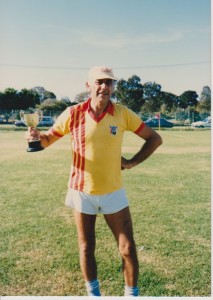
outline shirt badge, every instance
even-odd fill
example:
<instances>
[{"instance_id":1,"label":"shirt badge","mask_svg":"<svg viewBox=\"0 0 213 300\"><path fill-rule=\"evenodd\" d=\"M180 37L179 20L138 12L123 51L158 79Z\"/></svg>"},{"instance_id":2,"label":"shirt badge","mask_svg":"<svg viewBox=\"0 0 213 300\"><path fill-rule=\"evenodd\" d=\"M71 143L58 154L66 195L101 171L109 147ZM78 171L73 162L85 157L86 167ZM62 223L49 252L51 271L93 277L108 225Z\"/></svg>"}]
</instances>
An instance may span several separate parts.
<instances>
[{"instance_id":1,"label":"shirt badge","mask_svg":"<svg viewBox=\"0 0 213 300\"><path fill-rule=\"evenodd\" d=\"M118 127L116 126L110 126L110 132L112 135L116 135L117 133Z\"/></svg>"}]
</instances>

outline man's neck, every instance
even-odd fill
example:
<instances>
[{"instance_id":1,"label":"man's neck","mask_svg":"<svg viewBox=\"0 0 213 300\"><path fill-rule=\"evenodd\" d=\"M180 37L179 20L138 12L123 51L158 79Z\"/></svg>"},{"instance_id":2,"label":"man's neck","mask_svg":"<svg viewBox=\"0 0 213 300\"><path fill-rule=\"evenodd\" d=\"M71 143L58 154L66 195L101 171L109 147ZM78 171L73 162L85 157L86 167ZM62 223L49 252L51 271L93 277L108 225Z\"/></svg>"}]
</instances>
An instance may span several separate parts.
<instances>
[{"instance_id":1,"label":"man's neck","mask_svg":"<svg viewBox=\"0 0 213 300\"><path fill-rule=\"evenodd\" d=\"M90 105L91 109L94 114L94 115L98 116L102 114L107 108L109 104L109 100L108 103L94 103L91 99Z\"/></svg>"}]
</instances>

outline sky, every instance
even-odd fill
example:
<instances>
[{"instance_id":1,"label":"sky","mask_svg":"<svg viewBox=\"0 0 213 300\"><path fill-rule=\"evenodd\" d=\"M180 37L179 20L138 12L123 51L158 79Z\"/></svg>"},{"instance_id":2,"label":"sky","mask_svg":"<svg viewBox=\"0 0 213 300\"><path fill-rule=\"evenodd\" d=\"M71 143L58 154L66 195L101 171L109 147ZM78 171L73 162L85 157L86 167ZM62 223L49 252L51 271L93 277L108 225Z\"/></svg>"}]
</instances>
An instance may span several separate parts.
<instances>
[{"instance_id":1,"label":"sky","mask_svg":"<svg viewBox=\"0 0 213 300\"><path fill-rule=\"evenodd\" d=\"M0 92L9 87L19 90L23 88L29 89L37 86L41 86L55 94L58 99L68 96L72 102L77 94L86 91L85 85L89 68L98 65L112 67L116 77L126 80L134 75L140 76L142 84L149 82L155 82L161 85L162 90L179 96L186 90L195 90L199 96L203 87L211 85L211 40L211 0L109 0L105 1L97 0L0 0Z\"/></svg>"}]
</instances>

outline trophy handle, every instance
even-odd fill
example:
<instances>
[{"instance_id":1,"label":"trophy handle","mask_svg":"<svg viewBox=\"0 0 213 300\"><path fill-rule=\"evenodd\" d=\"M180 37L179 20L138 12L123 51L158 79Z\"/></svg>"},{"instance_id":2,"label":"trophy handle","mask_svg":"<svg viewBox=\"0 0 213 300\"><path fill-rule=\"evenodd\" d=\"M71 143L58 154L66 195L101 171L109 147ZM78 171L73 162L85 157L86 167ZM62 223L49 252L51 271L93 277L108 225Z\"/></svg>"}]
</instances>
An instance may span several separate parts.
<instances>
[{"instance_id":1,"label":"trophy handle","mask_svg":"<svg viewBox=\"0 0 213 300\"><path fill-rule=\"evenodd\" d=\"M20 117L23 122L24 122L24 111L22 109L20 112Z\"/></svg>"},{"instance_id":2,"label":"trophy handle","mask_svg":"<svg viewBox=\"0 0 213 300\"><path fill-rule=\"evenodd\" d=\"M43 114L41 110L37 110L39 122L40 123L43 117Z\"/></svg>"}]
</instances>

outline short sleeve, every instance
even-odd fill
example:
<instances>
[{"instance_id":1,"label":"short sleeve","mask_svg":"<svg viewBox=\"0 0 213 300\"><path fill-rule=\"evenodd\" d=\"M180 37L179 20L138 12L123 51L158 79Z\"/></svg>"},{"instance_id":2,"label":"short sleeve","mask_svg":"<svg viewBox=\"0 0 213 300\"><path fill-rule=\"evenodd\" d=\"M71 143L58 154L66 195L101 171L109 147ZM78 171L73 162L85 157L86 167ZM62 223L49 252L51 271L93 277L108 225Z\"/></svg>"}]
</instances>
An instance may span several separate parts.
<instances>
[{"instance_id":1,"label":"short sleeve","mask_svg":"<svg viewBox=\"0 0 213 300\"><path fill-rule=\"evenodd\" d=\"M66 110L61 113L54 124L50 130L52 134L57 135L55 136L61 137L69 133L70 133L70 129L71 109L69 106Z\"/></svg>"},{"instance_id":2,"label":"short sleeve","mask_svg":"<svg viewBox=\"0 0 213 300\"><path fill-rule=\"evenodd\" d=\"M128 131L131 131L137 134L138 133L142 130L145 124L144 123L138 115L126 107L124 107L124 115L126 126L126 128L124 128Z\"/></svg>"}]
</instances>

